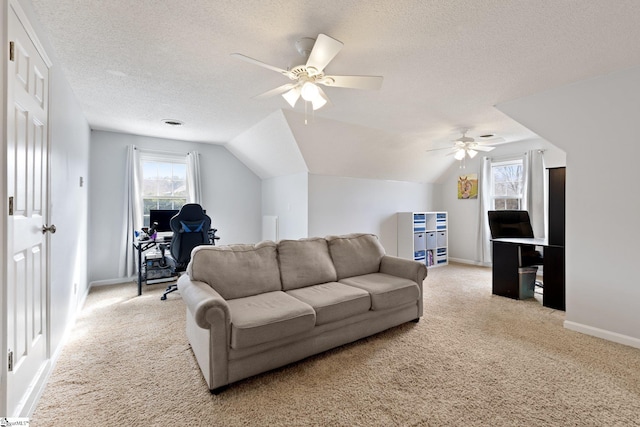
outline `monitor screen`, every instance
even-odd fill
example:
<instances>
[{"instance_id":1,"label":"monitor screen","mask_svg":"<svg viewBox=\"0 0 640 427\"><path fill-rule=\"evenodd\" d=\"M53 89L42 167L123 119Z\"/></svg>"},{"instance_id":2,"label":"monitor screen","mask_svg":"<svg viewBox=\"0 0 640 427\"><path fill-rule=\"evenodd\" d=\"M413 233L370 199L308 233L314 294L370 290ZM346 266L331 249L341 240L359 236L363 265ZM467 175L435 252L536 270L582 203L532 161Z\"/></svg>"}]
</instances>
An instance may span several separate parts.
<instances>
[{"instance_id":1,"label":"monitor screen","mask_svg":"<svg viewBox=\"0 0 640 427\"><path fill-rule=\"evenodd\" d=\"M179 210L150 210L150 214L149 221L150 226L155 222L158 224L157 229L158 232L167 232L171 231L170 225L170 221L172 217L178 214Z\"/></svg>"}]
</instances>

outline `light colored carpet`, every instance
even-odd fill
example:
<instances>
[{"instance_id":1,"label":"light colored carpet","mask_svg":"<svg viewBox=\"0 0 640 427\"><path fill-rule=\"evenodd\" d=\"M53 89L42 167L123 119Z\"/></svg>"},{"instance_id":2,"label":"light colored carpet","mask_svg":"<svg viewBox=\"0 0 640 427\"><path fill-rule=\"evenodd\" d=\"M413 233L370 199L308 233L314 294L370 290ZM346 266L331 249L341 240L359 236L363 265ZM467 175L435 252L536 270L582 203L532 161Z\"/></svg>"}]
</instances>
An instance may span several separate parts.
<instances>
[{"instance_id":1,"label":"light colored carpet","mask_svg":"<svg viewBox=\"0 0 640 427\"><path fill-rule=\"evenodd\" d=\"M491 270L455 264L430 270L425 283L425 315L419 323L409 323L377 335L233 385L221 395L210 395L185 336L185 307L178 293L171 294L166 302L159 299L165 285L146 286L142 297L137 297L134 284L93 288L31 421L31 426L305 426L640 426L640 350L563 329L564 313L545 308L535 300L517 301L491 295Z\"/></svg>"}]
</instances>

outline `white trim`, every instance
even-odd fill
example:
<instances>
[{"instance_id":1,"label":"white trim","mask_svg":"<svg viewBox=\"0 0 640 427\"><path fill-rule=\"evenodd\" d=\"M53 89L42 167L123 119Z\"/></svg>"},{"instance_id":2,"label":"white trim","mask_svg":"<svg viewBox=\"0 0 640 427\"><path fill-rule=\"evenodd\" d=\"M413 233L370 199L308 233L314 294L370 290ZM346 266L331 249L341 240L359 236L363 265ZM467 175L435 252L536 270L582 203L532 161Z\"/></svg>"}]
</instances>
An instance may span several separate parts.
<instances>
[{"instance_id":1,"label":"white trim","mask_svg":"<svg viewBox=\"0 0 640 427\"><path fill-rule=\"evenodd\" d=\"M449 257L449 262L453 262L461 264L472 265L482 267L491 268L491 264L484 263L480 261L474 260L461 259L457 258L453 258Z\"/></svg>"},{"instance_id":2,"label":"white trim","mask_svg":"<svg viewBox=\"0 0 640 427\"><path fill-rule=\"evenodd\" d=\"M49 69L53 65L43 46L38 37L36 32L29 21L25 13L17 0L10 0L9 5L15 12L17 16L37 50L42 57L46 64Z\"/></svg>"},{"instance_id":3,"label":"white trim","mask_svg":"<svg viewBox=\"0 0 640 427\"><path fill-rule=\"evenodd\" d=\"M94 281L89 283L89 290L94 286L104 286L120 284L129 283L129 282L133 283L137 283L137 275L133 276L123 278L109 279Z\"/></svg>"},{"instance_id":4,"label":"white trim","mask_svg":"<svg viewBox=\"0 0 640 427\"><path fill-rule=\"evenodd\" d=\"M158 150L147 149L143 149L139 147L134 148L139 152L140 159L148 160L165 161L170 158L174 163L182 163L186 164L186 158L187 154L179 152L164 151Z\"/></svg>"},{"instance_id":5,"label":"white trim","mask_svg":"<svg viewBox=\"0 0 640 427\"><path fill-rule=\"evenodd\" d=\"M564 327L570 330L600 338L632 347L640 349L640 339L610 331L570 321L564 321Z\"/></svg>"}]
</instances>

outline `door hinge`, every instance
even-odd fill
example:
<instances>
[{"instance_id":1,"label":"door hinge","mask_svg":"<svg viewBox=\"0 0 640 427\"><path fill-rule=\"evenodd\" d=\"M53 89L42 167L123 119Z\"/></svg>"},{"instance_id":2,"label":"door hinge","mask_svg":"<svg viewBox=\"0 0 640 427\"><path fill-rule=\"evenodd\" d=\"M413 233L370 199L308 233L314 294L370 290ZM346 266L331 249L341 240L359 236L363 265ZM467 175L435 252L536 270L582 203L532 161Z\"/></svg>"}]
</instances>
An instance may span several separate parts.
<instances>
[{"instance_id":1,"label":"door hinge","mask_svg":"<svg viewBox=\"0 0 640 427\"><path fill-rule=\"evenodd\" d=\"M12 216L14 213L14 198L15 197L11 196L9 198L9 216Z\"/></svg>"},{"instance_id":2,"label":"door hinge","mask_svg":"<svg viewBox=\"0 0 640 427\"><path fill-rule=\"evenodd\" d=\"M13 370L13 352L14 351L10 350L8 352L8 372L12 372Z\"/></svg>"},{"instance_id":3,"label":"door hinge","mask_svg":"<svg viewBox=\"0 0 640 427\"><path fill-rule=\"evenodd\" d=\"M10 41L9 52L9 60L13 62L15 61L15 45L14 41Z\"/></svg>"}]
</instances>

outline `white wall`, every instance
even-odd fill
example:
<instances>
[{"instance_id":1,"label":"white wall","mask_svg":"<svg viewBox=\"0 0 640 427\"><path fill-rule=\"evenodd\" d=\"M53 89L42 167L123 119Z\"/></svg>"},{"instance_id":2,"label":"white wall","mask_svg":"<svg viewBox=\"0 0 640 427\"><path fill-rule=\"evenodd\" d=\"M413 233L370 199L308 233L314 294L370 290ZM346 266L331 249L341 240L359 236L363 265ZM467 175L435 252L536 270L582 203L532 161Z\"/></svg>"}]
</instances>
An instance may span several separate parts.
<instances>
[{"instance_id":1,"label":"white wall","mask_svg":"<svg viewBox=\"0 0 640 427\"><path fill-rule=\"evenodd\" d=\"M639 207L637 192L640 141L637 125L640 114L640 66L552 90L500 105L499 109L567 152L566 213L566 327L640 348L640 283L637 265L640 258L640 227L638 227Z\"/></svg>"},{"instance_id":2,"label":"white wall","mask_svg":"<svg viewBox=\"0 0 640 427\"><path fill-rule=\"evenodd\" d=\"M51 343L53 348L57 348L62 339L70 317L75 313L88 290L87 269L88 179L90 129L74 96L60 69L53 68L50 90L51 101L49 122L51 149L51 222L58 229L51 237L51 274L50 297ZM82 178L83 186L79 185Z\"/></svg>"},{"instance_id":3,"label":"white wall","mask_svg":"<svg viewBox=\"0 0 640 427\"><path fill-rule=\"evenodd\" d=\"M186 142L101 131L92 131L90 156L89 239L89 282L117 279L120 251L120 242L124 204L123 194L127 145L133 144L143 149L183 153L195 150L200 153L203 194L202 205L212 219L212 226L218 229L219 244L254 243L261 239L261 180L222 146L218 145Z\"/></svg>"},{"instance_id":4,"label":"white wall","mask_svg":"<svg viewBox=\"0 0 640 427\"><path fill-rule=\"evenodd\" d=\"M308 175L306 172L292 175L262 180L262 215L277 216L279 229L279 239L296 239L308 237Z\"/></svg>"},{"instance_id":5,"label":"white wall","mask_svg":"<svg viewBox=\"0 0 640 427\"><path fill-rule=\"evenodd\" d=\"M438 185L429 184L317 175L309 175L309 236L320 236L344 234L356 232L368 232L376 234L389 255L397 255L397 224L396 213L403 211L420 211L441 210L442 208L437 201L439 194Z\"/></svg>"},{"instance_id":6,"label":"white wall","mask_svg":"<svg viewBox=\"0 0 640 427\"><path fill-rule=\"evenodd\" d=\"M458 176L473 173L480 175L482 156L478 155L472 160L467 159L465 168L461 170L458 161L442 179L442 203L443 209L449 212L448 224L449 254L450 259L475 264L480 262L480 256L477 241L479 230L479 199L457 199ZM545 164L547 168L552 167L565 166L566 160L565 153L545 140L538 139L521 142L499 145L487 155L493 158L521 154L534 149L544 149Z\"/></svg>"}]
</instances>

